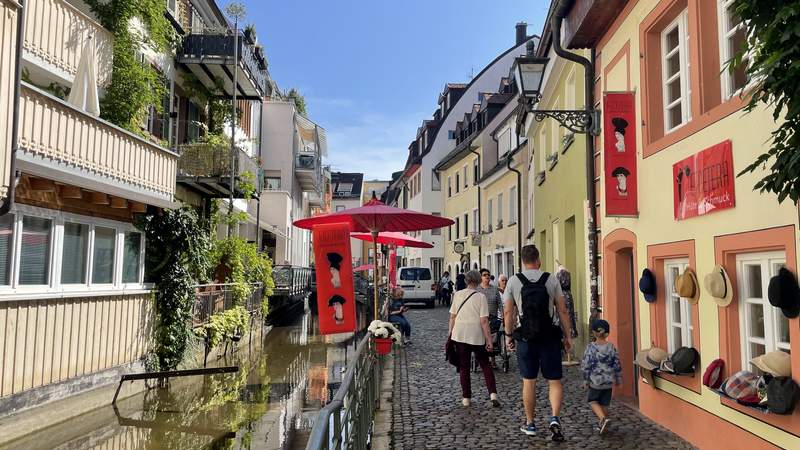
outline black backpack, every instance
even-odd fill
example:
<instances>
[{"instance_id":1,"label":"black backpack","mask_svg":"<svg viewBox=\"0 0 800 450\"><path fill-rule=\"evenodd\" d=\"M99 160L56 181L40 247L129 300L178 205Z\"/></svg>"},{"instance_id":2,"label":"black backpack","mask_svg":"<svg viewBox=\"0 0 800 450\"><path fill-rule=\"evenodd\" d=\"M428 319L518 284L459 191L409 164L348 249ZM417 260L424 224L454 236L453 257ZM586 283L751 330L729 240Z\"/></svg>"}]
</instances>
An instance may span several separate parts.
<instances>
[{"instance_id":1,"label":"black backpack","mask_svg":"<svg viewBox=\"0 0 800 450\"><path fill-rule=\"evenodd\" d=\"M521 294L522 314L519 328L514 332L514 337L523 341L560 339L560 328L553 323L551 308L550 296L545 285L550 275L545 271L536 283L532 283L520 272L516 276L522 283Z\"/></svg>"}]
</instances>

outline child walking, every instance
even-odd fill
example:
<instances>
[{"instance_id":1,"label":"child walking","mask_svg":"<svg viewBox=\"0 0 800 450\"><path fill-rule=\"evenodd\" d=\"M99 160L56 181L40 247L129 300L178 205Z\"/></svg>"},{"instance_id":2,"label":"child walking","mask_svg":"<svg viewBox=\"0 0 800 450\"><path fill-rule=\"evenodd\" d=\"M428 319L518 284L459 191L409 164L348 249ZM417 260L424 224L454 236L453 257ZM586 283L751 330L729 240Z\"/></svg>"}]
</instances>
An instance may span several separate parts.
<instances>
[{"instance_id":1,"label":"child walking","mask_svg":"<svg viewBox=\"0 0 800 450\"><path fill-rule=\"evenodd\" d=\"M606 320L598 319L592 323L592 334L596 340L587 346L582 362L582 370L584 378L584 389L588 388L587 400L598 419L597 431L602 434L606 431L609 421L608 407L610 406L613 385L619 386L621 382L621 367L617 351L613 344L607 341L610 330L610 325Z\"/></svg>"}]
</instances>

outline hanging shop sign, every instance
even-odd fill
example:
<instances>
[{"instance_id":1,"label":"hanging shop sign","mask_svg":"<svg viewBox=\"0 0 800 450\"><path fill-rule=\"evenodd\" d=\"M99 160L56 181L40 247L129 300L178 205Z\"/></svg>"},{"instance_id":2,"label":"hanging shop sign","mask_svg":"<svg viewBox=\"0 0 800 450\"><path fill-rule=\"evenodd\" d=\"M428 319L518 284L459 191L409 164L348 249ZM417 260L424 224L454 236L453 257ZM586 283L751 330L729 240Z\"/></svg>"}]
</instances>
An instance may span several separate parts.
<instances>
[{"instance_id":1,"label":"hanging shop sign","mask_svg":"<svg viewBox=\"0 0 800 450\"><path fill-rule=\"evenodd\" d=\"M331 334L356 331L356 311L350 238L350 227L346 222L333 224L317 225L312 228L316 269L317 294L320 334Z\"/></svg>"},{"instance_id":2,"label":"hanging shop sign","mask_svg":"<svg viewBox=\"0 0 800 450\"><path fill-rule=\"evenodd\" d=\"M638 216L637 181L637 164L635 102L635 96L633 92L604 93L603 106L604 124L603 128L604 158L605 207L607 216Z\"/></svg>"},{"instance_id":3,"label":"hanging shop sign","mask_svg":"<svg viewBox=\"0 0 800 450\"><path fill-rule=\"evenodd\" d=\"M682 220L733 207L735 206L735 194L734 187L735 175L733 171L732 144L730 140L726 140L678 162L673 165L674 216L676 220Z\"/></svg>"}]
</instances>

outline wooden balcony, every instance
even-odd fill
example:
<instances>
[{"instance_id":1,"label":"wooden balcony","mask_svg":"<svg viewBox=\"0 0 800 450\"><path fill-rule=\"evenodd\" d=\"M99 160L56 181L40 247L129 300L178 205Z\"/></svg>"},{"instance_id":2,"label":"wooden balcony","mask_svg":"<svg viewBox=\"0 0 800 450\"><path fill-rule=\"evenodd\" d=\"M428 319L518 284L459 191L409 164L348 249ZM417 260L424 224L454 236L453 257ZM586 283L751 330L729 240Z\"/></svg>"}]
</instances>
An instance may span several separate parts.
<instances>
[{"instance_id":1,"label":"wooden balcony","mask_svg":"<svg viewBox=\"0 0 800 450\"><path fill-rule=\"evenodd\" d=\"M84 45L91 35L95 46L98 83L102 86L108 85L111 79L113 38L111 33L91 18L64 0L26 0L25 30L23 45L25 58L45 66L61 77L71 82L74 78Z\"/></svg>"},{"instance_id":2,"label":"wooden balcony","mask_svg":"<svg viewBox=\"0 0 800 450\"><path fill-rule=\"evenodd\" d=\"M602 36L607 32L613 22L628 2L628 0L576 0L564 21L564 34L566 46L573 49L594 47Z\"/></svg>"},{"instance_id":3,"label":"wooden balcony","mask_svg":"<svg viewBox=\"0 0 800 450\"><path fill-rule=\"evenodd\" d=\"M23 83L20 102L19 145L18 161L20 170L29 174L157 206L174 207L172 200L174 194L177 163L177 155L172 152L108 122L88 114L53 96L30 85Z\"/></svg>"}]
</instances>

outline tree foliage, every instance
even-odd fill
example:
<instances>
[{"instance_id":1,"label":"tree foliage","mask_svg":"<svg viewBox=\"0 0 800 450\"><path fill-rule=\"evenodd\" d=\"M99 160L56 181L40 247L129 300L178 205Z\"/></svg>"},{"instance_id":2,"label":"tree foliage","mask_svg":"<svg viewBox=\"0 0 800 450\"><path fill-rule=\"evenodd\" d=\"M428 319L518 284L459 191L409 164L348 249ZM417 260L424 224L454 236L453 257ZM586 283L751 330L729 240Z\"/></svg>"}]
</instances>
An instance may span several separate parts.
<instances>
[{"instance_id":1,"label":"tree foliage","mask_svg":"<svg viewBox=\"0 0 800 450\"><path fill-rule=\"evenodd\" d=\"M307 116L306 103L304 96L296 89L292 87L287 94L287 98L293 101L298 112L303 116Z\"/></svg>"},{"instance_id":2,"label":"tree foliage","mask_svg":"<svg viewBox=\"0 0 800 450\"><path fill-rule=\"evenodd\" d=\"M770 1L735 0L732 6L744 23L747 31L746 45L730 63L732 68L749 59L748 74L755 84L746 110L751 111L762 104L772 108L774 121L779 125L771 134L770 147L739 174L755 172L768 167L766 175L756 183L755 189L776 194L780 202L788 197L796 203L800 194L800 0Z\"/></svg>"}]
</instances>

